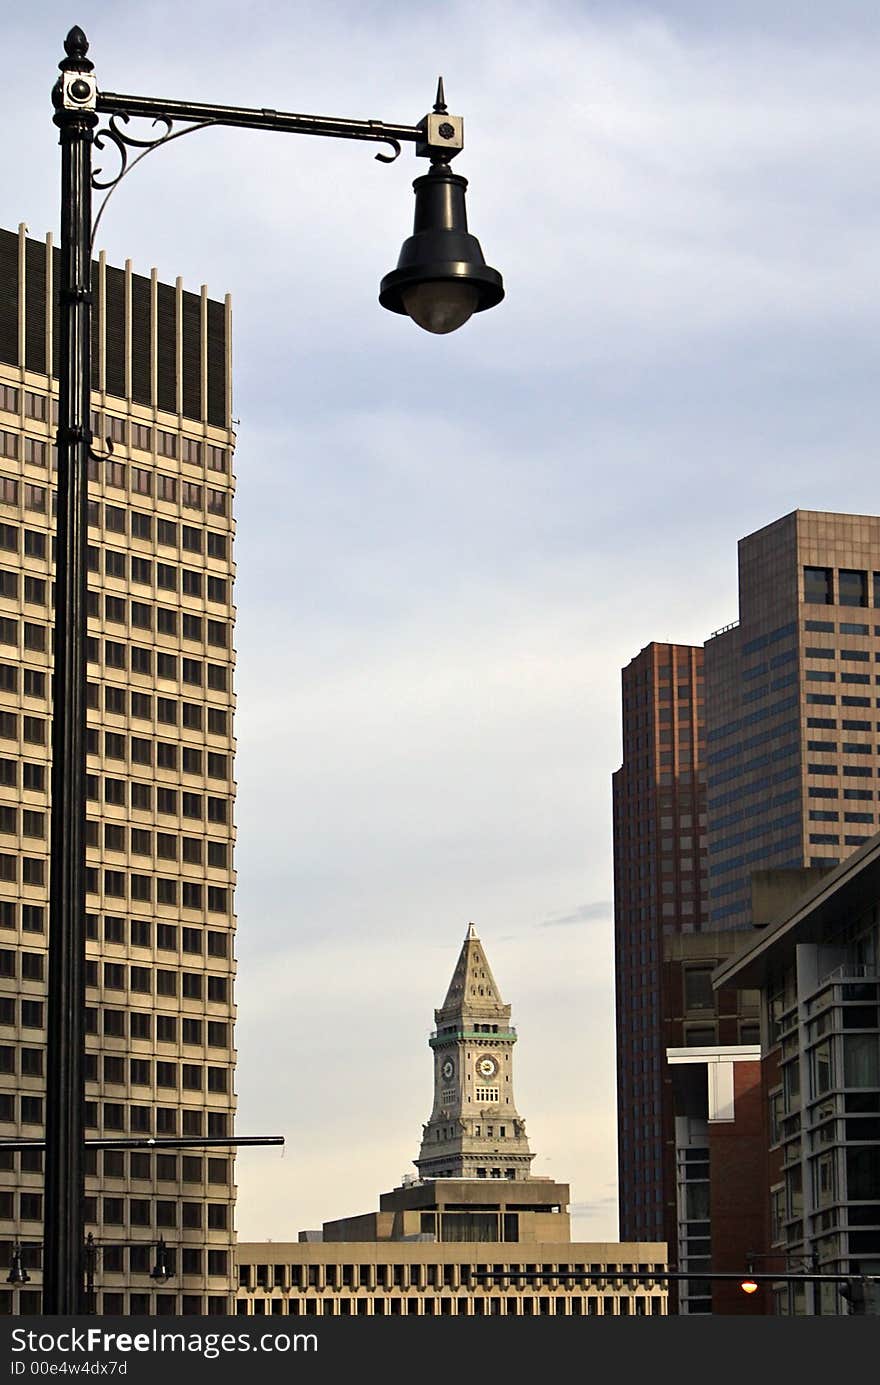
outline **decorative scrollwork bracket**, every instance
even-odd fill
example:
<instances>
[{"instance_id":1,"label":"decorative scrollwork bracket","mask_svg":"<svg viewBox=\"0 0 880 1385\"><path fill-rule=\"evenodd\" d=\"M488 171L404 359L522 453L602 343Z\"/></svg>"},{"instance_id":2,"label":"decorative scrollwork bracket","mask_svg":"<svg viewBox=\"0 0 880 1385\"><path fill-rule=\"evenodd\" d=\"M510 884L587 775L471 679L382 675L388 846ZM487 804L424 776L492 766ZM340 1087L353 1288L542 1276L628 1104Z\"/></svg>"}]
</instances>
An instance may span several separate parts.
<instances>
[{"instance_id":1,"label":"decorative scrollwork bracket","mask_svg":"<svg viewBox=\"0 0 880 1385\"><path fill-rule=\"evenodd\" d=\"M103 168L99 166L92 168L91 185L93 189L106 192L93 222L91 241L91 248L93 252L98 226L110 197L124 177L145 157L167 143L217 123L212 120L204 120L189 124L175 131L172 119L164 114L155 115L152 126L162 126L160 133L145 137L139 137L121 127L120 122L128 123L131 117L126 111L110 114L107 125L97 130L93 138L94 147L99 150L111 145L119 158L119 168L109 177L105 177ZM129 158L129 149L140 150L134 158Z\"/></svg>"}]
</instances>

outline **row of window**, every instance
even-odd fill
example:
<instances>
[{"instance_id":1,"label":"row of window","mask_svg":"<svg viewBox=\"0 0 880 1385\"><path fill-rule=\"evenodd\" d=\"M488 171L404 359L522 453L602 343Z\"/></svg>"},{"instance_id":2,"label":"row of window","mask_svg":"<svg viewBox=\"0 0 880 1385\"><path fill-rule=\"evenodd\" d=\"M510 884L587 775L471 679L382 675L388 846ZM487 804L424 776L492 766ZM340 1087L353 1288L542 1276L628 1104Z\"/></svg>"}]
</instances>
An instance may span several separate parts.
<instances>
[{"instance_id":1,"label":"row of window","mask_svg":"<svg viewBox=\"0 0 880 1385\"><path fill-rule=\"evenodd\" d=\"M226 1067L204 1066L197 1063L133 1058L127 1061L120 1057L104 1055L102 1080L103 1084L170 1088L201 1092L205 1090L214 1093L226 1093L229 1089L229 1071ZM85 1054L85 1081L95 1083L99 1081L99 1055Z\"/></svg>"},{"instance_id":2,"label":"row of window","mask_svg":"<svg viewBox=\"0 0 880 1385\"><path fill-rule=\"evenodd\" d=\"M201 1046L206 1042L211 1047L226 1047L229 1039L229 1027L226 1021L205 1021L198 1017L157 1014L147 1011L105 1008L100 1010L87 1005L85 1030L87 1034L134 1039L162 1043Z\"/></svg>"},{"instance_id":3,"label":"row of window","mask_svg":"<svg viewBox=\"0 0 880 1385\"><path fill-rule=\"evenodd\" d=\"M86 894L100 894L112 898L130 898L133 902L158 904L192 910L201 911L206 907L209 913L228 914L230 906L230 892L225 887L210 885L205 889L201 883L169 877L153 877L131 872L126 879L126 872L105 869L99 876L98 868L86 866Z\"/></svg>"},{"instance_id":4,"label":"row of window","mask_svg":"<svg viewBox=\"0 0 880 1385\"><path fill-rule=\"evenodd\" d=\"M837 754L839 752L845 754L873 754L875 748L870 742L846 742L838 743L833 741L817 740L807 740L807 749L813 751Z\"/></svg>"},{"instance_id":5,"label":"row of window","mask_svg":"<svg viewBox=\"0 0 880 1385\"><path fill-rule=\"evenodd\" d=\"M833 648L812 646L804 649L805 657L820 660L833 660L838 657L843 661L864 663L871 662L871 651L864 649L850 649L846 648L837 650ZM875 660L880 660L880 651L875 654Z\"/></svg>"},{"instance_id":6,"label":"row of window","mask_svg":"<svg viewBox=\"0 0 880 1385\"><path fill-rule=\"evenodd\" d=\"M827 683L838 681L836 673L831 670L811 669L806 671L805 676L806 681ZM839 682L866 686L871 683L871 676L866 673L857 673L846 671L842 671L839 678ZM874 682L880 682L880 676L876 676Z\"/></svg>"},{"instance_id":7,"label":"row of window","mask_svg":"<svg viewBox=\"0 0 880 1385\"><path fill-rule=\"evenodd\" d=\"M880 572L855 569L834 569L830 567L805 566L803 570L804 601L811 604L867 607L871 604L880 607ZM872 592L873 602L868 600Z\"/></svg>"},{"instance_id":8,"label":"row of window","mask_svg":"<svg viewBox=\"0 0 880 1385\"><path fill-rule=\"evenodd\" d=\"M87 893L122 899L127 897L139 903L155 902L161 904L201 911L206 907L209 913L228 914L230 905L230 893L225 887L210 885L205 888L201 882L165 877L157 877L109 869L100 872L97 867L87 865L85 873ZM47 863L45 859L0 852L0 881L33 886L43 886L47 878Z\"/></svg>"},{"instance_id":9,"label":"row of window","mask_svg":"<svg viewBox=\"0 0 880 1385\"><path fill-rule=\"evenodd\" d=\"M766 633L758 636L742 645L741 653L744 657L797 633L797 622L791 622Z\"/></svg>"},{"instance_id":10,"label":"row of window","mask_svg":"<svg viewBox=\"0 0 880 1385\"><path fill-rule=\"evenodd\" d=\"M754 749L781 736L796 732L800 723L795 719L789 719L758 731L744 739L714 750L707 755L707 764L711 766L722 763L726 760ZM779 711L795 704L796 700L792 698L775 709Z\"/></svg>"},{"instance_id":11,"label":"row of window","mask_svg":"<svg viewBox=\"0 0 880 1385\"><path fill-rule=\"evenodd\" d=\"M228 1112L210 1110L206 1112L200 1107L149 1106L137 1104L127 1107L127 1126L133 1134L197 1137L204 1137L206 1125L208 1137L226 1137L230 1134ZM11 1124L21 1123L42 1126L44 1122L44 1099L39 1096L0 1091L0 1123ZM123 1131L126 1127L126 1108L118 1103L104 1103L103 1112L99 1112L97 1102L86 1102L85 1120L88 1128L99 1128L99 1113L105 1116L105 1128ZM86 1150L87 1160L95 1152Z\"/></svg>"},{"instance_id":12,"label":"row of window","mask_svg":"<svg viewBox=\"0 0 880 1385\"><path fill-rule=\"evenodd\" d=\"M229 1252L224 1249L208 1249L206 1262L204 1249L198 1247L183 1247L165 1246L166 1263L172 1274L202 1275L207 1262L207 1274L227 1276L229 1271ZM100 1270L107 1274L147 1275L155 1262L155 1252L150 1242L128 1246L109 1243L101 1246ZM37 1246L21 1246L22 1266L30 1271L38 1271L42 1264L41 1248ZM104 1224L120 1225L112 1199L104 1199L102 1205ZM140 1219L142 1214L139 1208L135 1214L139 1219L134 1225L149 1225ZM10 1247L2 1267L7 1268L10 1262L11 1246L5 1244ZM114 1296L104 1294L104 1311L108 1312L107 1299ZM174 1225L157 1219L157 1226ZM148 1313L150 1308L144 1307L144 1314ZM7 1249L0 1245L0 1251Z\"/></svg>"},{"instance_id":13,"label":"row of window","mask_svg":"<svg viewBox=\"0 0 880 1385\"><path fill-rule=\"evenodd\" d=\"M798 741L792 741L786 744L732 766L709 777L707 783L710 788L738 779L757 770L797 755L799 748ZM797 773L797 765L790 767L788 773ZM777 773L774 777L774 782L778 782L782 776Z\"/></svg>"},{"instance_id":14,"label":"row of window","mask_svg":"<svg viewBox=\"0 0 880 1385\"><path fill-rule=\"evenodd\" d=\"M807 620L804 625L805 631L809 633L834 633L836 628L841 635L848 635L862 637L870 636L871 628L868 624L847 622L840 622L835 628L835 623L831 621ZM880 626L873 626L873 634L880 637Z\"/></svg>"},{"instance_id":15,"label":"row of window","mask_svg":"<svg viewBox=\"0 0 880 1385\"><path fill-rule=\"evenodd\" d=\"M102 1313L108 1316L147 1316L152 1312L159 1316L168 1315L224 1316L229 1312L226 1296L210 1294L206 1298L199 1294L183 1293L178 1300L177 1294L132 1292L128 1294L105 1291L99 1295ZM15 1294L10 1290L0 1288L0 1315L39 1316L42 1311L42 1296L39 1290L20 1289ZM202 1273L194 1269L193 1274Z\"/></svg>"},{"instance_id":16,"label":"row of window","mask_svg":"<svg viewBox=\"0 0 880 1385\"><path fill-rule=\"evenodd\" d=\"M663 1315L663 1300L658 1296L619 1296L577 1295L537 1296L526 1294L519 1297L504 1298L487 1296L426 1298L413 1297L322 1299L318 1298L262 1299L238 1299L235 1312L240 1315L288 1312L292 1315L366 1315L371 1311L373 1315L445 1315L506 1316L589 1315Z\"/></svg>"},{"instance_id":17,"label":"row of window","mask_svg":"<svg viewBox=\"0 0 880 1385\"><path fill-rule=\"evenodd\" d=\"M496 1279L503 1284L511 1274L528 1274L539 1284L573 1272L602 1282L616 1278L616 1273L642 1273L648 1278L655 1267L649 1264L505 1264L441 1263L383 1264L290 1264L277 1262L270 1264L240 1263L239 1268L240 1287L267 1289L309 1288L396 1287L446 1287L469 1282L474 1271L487 1275L486 1286L493 1286ZM527 1281L522 1280L523 1287L529 1287Z\"/></svg>"},{"instance_id":18,"label":"row of window","mask_svg":"<svg viewBox=\"0 0 880 1385\"><path fill-rule=\"evenodd\" d=\"M870 732L875 729L880 730L880 722L874 723L869 720L858 720L850 718L844 718L839 721L835 718L821 717L808 717L807 722L808 728L825 729L835 729Z\"/></svg>"},{"instance_id":19,"label":"row of window","mask_svg":"<svg viewBox=\"0 0 880 1385\"><path fill-rule=\"evenodd\" d=\"M837 799L841 797L840 791L835 787L823 785L821 786L809 786L808 791L808 797L816 799ZM874 791L870 789L862 789L844 788L842 794L843 800L860 801L872 801L875 796Z\"/></svg>"},{"instance_id":20,"label":"row of window","mask_svg":"<svg viewBox=\"0 0 880 1385\"><path fill-rule=\"evenodd\" d=\"M99 821L89 819L86 824L86 845L97 849L103 843L104 850L118 852L129 850L131 854L152 857L162 860L180 860L187 864L200 865L206 862L209 868L227 869L229 850L227 842L211 838L207 840L207 855L202 838L185 836L179 837L175 834L134 827L127 829L124 824L105 822L102 830ZM0 805L0 822L4 810Z\"/></svg>"},{"instance_id":21,"label":"row of window","mask_svg":"<svg viewBox=\"0 0 880 1385\"><path fill-rule=\"evenodd\" d=\"M200 660L143 647L104 640L103 656L105 667L124 671L128 663L131 673L147 677L155 676L159 680L183 683L222 692L229 691L229 670L227 666L210 663L205 664ZM85 643L88 663L98 663L100 659L99 640L90 636Z\"/></svg>"},{"instance_id":22,"label":"row of window","mask_svg":"<svg viewBox=\"0 0 880 1385\"><path fill-rule=\"evenodd\" d=\"M555 1297L525 1295L505 1299L494 1297L388 1298L345 1298L338 1301L309 1298L237 1300L236 1315L332 1315L384 1315L493 1316L594 1315L663 1315L664 1301L658 1296L634 1296L631 1301L625 1298L568 1295ZM104 1290L100 1296L101 1312L107 1316L179 1316L227 1315L227 1299L221 1295L207 1295L207 1311L204 1296L197 1294L160 1293L155 1295L133 1292L126 1294ZM40 1315L42 1294L37 1290L19 1290L15 1296L9 1290L0 1290L0 1315L12 1315L14 1303L17 1316ZM185 1268L185 1257L199 1255L200 1251L181 1248L183 1274L200 1274L201 1270ZM138 1273L147 1274L152 1261L146 1256Z\"/></svg>"},{"instance_id":23,"label":"row of window","mask_svg":"<svg viewBox=\"0 0 880 1385\"><path fill-rule=\"evenodd\" d=\"M165 483L160 491L157 484L157 498L179 503L181 508L224 517L228 514L229 492L199 483L158 474L156 480ZM34 483L0 475L0 504L17 507L21 504L25 511L43 514L49 513L49 497L51 494L51 512L54 517L57 513L57 492ZM87 522L89 528L100 528L102 524L106 532L124 534L128 532L128 509L89 498L87 505ZM33 439L26 439L26 450L30 449L32 455L24 459L33 462L43 444ZM9 456L4 449L4 438L11 436L0 431L0 456Z\"/></svg>"},{"instance_id":24,"label":"row of window","mask_svg":"<svg viewBox=\"0 0 880 1385\"><path fill-rule=\"evenodd\" d=\"M112 715L124 717L130 713L131 718L156 722L163 725L180 726L188 730L202 731L205 718L202 705L159 695L154 699L150 694L128 689L116 684L104 684L104 710ZM207 707L207 734L225 737L228 733L228 714L226 708ZM93 710L99 710L100 684L89 682L87 686L87 706Z\"/></svg>"},{"instance_id":25,"label":"row of window","mask_svg":"<svg viewBox=\"0 0 880 1385\"><path fill-rule=\"evenodd\" d=\"M777 702L757 709L733 721L714 729L706 735L707 743L724 739L730 735L766 720L770 717L799 706L797 694Z\"/></svg>"},{"instance_id":26,"label":"row of window","mask_svg":"<svg viewBox=\"0 0 880 1385\"><path fill-rule=\"evenodd\" d=\"M228 622L192 613L133 600L129 603L122 597L105 594L103 605L103 623L129 625L135 629L142 629L173 637L181 636L185 640L227 648L229 643ZM46 605L46 582L40 578L24 576L24 599L26 604ZM18 574L0 567L0 597L18 600ZM100 593L90 589L87 598L88 616L96 620L102 619ZM9 632L3 642L11 644L19 643L14 626L7 617L3 629ZM36 644L25 643L26 648L46 649L46 635ZM227 585L222 579L209 578L207 583L218 583L222 589ZM197 585L200 591L202 573L195 573Z\"/></svg>"},{"instance_id":27,"label":"row of window","mask_svg":"<svg viewBox=\"0 0 880 1385\"><path fill-rule=\"evenodd\" d=\"M98 1225L99 1208L104 1224L166 1228L203 1229L205 1225L205 1206L207 1209L207 1227L211 1230L227 1230L230 1211L226 1203L177 1202L163 1199L106 1197L99 1199L87 1196L84 1200L84 1219L87 1225ZM17 1194L10 1192L0 1192L0 1218L13 1219L16 1215L15 1204L17 1200L19 1219L26 1221L43 1221L43 1194L23 1191ZM152 1248L145 1247L148 1254Z\"/></svg>"},{"instance_id":28,"label":"row of window","mask_svg":"<svg viewBox=\"0 0 880 1385\"><path fill-rule=\"evenodd\" d=\"M16 929L20 918L22 931L40 933L45 931L45 906L3 899L0 902L0 929ZM130 946L149 948L153 947L153 920L141 918L127 920ZM174 951L178 949L176 925L156 922L155 945L158 949ZM104 916L103 940L124 944L126 920L115 916ZM181 929L181 949L186 952L202 952L202 946L197 940L201 930L187 925ZM96 942L99 937L99 917L93 913L86 913L86 937ZM26 979L41 979L42 972L37 976L26 974L24 967L38 968L41 954L20 954L31 960L22 963L22 976ZM211 950L215 946L209 938L207 955L224 956L225 952ZM7 964L0 960L0 975L9 975L1 969ZM184 838L184 843L196 840ZM4 950L0 949L1 959Z\"/></svg>"},{"instance_id":29,"label":"row of window","mask_svg":"<svg viewBox=\"0 0 880 1385\"><path fill-rule=\"evenodd\" d=\"M156 607L155 612L155 632L177 638L180 633L186 641L205 643L207 633L207 644L225 649L229 646L229 628L226 622L185 613L166 608ZM18 617L2 616L0 620L0 643L18 648L20 641L24 650L45 653L50 646L54 650L54 628L25 620L20 623ZM106 608L105 620L152 632L154 624L154 608L146 603L131 602L131 621L127 620L126 604L123 599L107 596L105 600ZM202 685L201 666L191 659L184 659L181 664L183 681ZM104 652L105 661L109 667L124 668L124 646L116 645L111 651L107 640ZM97 636L87 640L89 662L99 662L99 646ZM159 677L176 678L176 656L166 655L166 671ZM95 605L94 617L98 619L98 593L90 593L89 606ZM136 668L133 661L132 670L143 672L144 668Z\"/></svg>"},{"instance_id":30,"label":"row of window","mask_svg":"<svg viewBox=\"0 0 880 1385\"><path fill-rule=\"evenodd\" d=\"M226 472L228 464L228 453L226 448L156 427L111 414L102 414L96 410L90 410L90 427L94 439L107 438L110 442L127 445L130 435L131 446L143 451L153 451L155 433L155 450L159 455L176 458L191 464L201 464L203 447L205 463L209 470ZM21 393L16 386L0 383L0 410L18 414L22 405L25 418L57 425L59 420L59 402L57 397L26 390Z\"/></svg>"},{"instance_id":31,"label":"row of window","mask_svg":"<svg viewBox=\"0 0 880 1385\"><path fill-rule=\"evenodd\" d=\"M228 595L228 585L225 578L203 573L201 569L182 567L175 564L124 553L114 549L104 549L104 576L129 581L133 584L147 586L198 598L205 595L209 601L226 603ZM88 571L100 573L99 564L101 550L89 544L88 555Z\"/></svg>"},{"instance_id":32,"label":"row of window","mask_svg":"<svg viewBox=\"0 0 880 1385\"><path fill-rule=\"evenodd\" d=\"M132 537L152 543L155 523L155 538L158 545L203 555L207 549L207 557L228 561L229 535L185 524L178 525L175 521L134 510L130 514ZM152 560L113 549L103 549L89 543L87 547L87 565L90 572L101 573L101 552L105 554L103 567L105 575L125 580L131 558L131 573L143 574L151 565ZM45 561L47 550L47 533L43 530L22 529L8 521L0 523L0 550ZM57 539L51 536L51 558L54 565L57 552ZM137 575L132 580L150 583L153 579Z\"/></svg>"},{"instance_id":33,"label":"row of window","mask_svg":"<svg viewBox=\"0 0 880 1385\"><path fill-rule=\"evenodd\" d=\"M118 916L104 915L103 920L103 942L125 946L127 930L132 946L141 947L155 946L157 950L202 955L206 952L209 957L220 958L228 956L229 936L228 932L187 925L183 926L145 919L126 919ZM99 941L99 917L89 912L86 916L86 936L89 941Z\"/></svg>"},{"instance_id":34,"label":"row of window","mask_svg":"<svg viewBox=\"0 0 880 1385\"><path fill-rule=\"evenodd\" d=\"M140 965L127 966L122 963L105 961L101 972L97 960L87 960L85 966L86 987L97 988L101 984L105 990L128 990L133 993L189 1000L206 1000L210 1003L227 1004L230 991L229 980L226 976L209 973L170 970ZM0 948L0 975L7 979L16 979L16 961L20 959L20 977L27 981L44 981L45 954ZM214 950L209 956L222 957L227 955L228 943L228 934L214 931Z\"/></svg>"},{"instance_id":35,"label":"row of window","mask_svg":"<svg viewBox=\"0 0 880 1385\"><path fill-rule=\"evenodd\" d=\"M822 845L832 845L836 846L840 845L840 836L835 834L813 833L809 835L809 844ZM843 839L844 845L857 846L864 844L869 838L864 835L845 835Z\"/></svg>"},{"instance_id":36,"label":"row of window","mask_svg":"<svg viewBox=\"0 0 880 1385\"><path fill-rule=\"evenodd\" d=\"M230 800L200 793L137 781L131 781L103 776L103 802L124 808L129 797L132 809L152 812L155 792L155 809L158 814L202 820L206 817L209 823L224 824L228 822ZM100 779L94 775L86 775L86 793L88 801L99 801Z\"/></svg>"},{"instance_id":37,"label":"row of window","mask_svg":"<svg viewBox=\"0 0 880 1385\"><path fill-rule=\"evenodd\" d=\"M147 1011L105 1008L100 1010L87 1006L85 1031L90 1035L102 1034L114 1038L150 1041L175 1045L180 1043L190 1046L228 1047L230 1036L230 1026L224 1021L204 1020L198 1017L157 1014Z\"/></svg>"},{"instance_id":38,"label":"row of window","mask_svg":"<svg viewBox=\"0 0 880 1385\"><path fill-rule=\"evenodd\" d=\"M205 752L201 747L133 735L129 737L120 732L106 730L101 737L98 728L88 727L86 734L86 755L124 761L130 760L131 765L150 767L154 765L158 769L192 775L229 780L229 757L223 753L209 750ZM15 714L0 712L0 737L4 717L9 716L15 722Z\"/></svg>"},{"instance_id":39,"label":"row of window","mask_svg":"<svg viewBox=\"0 0 880 1385\"><path fill-rule=\"evenodd\" d=\"M133 1058L127 1060L115 1055L104 1055L102 1082L123 1085L127 1083L140 1086L170 1088L213 1093L226 1093L229 1089L229 1071L226 1067L204 1066L197 1063ZM44 1049L0 1044L0 1075L20 1075L24 1077L44 1077ZM84 1075L87 1082L97 1083L99 1079L99 1054L87 1053L84 1062Z\"/></svg>"},{"instance_id":40,"label":"row of window","mask_svg":"<svg viewBox=\"0 0 880 1385\"><path fill-rule=\"evenodd\" d=\"M22 809L19 817L19 811L16 807L5 804L0 804L0 834L18 836L20 823L21 835L34 838L45 839L46 833L46 816L44 812L27 809Z\"/></svg>"},{"instance_id":41,"label":"row of window","mask_svg":"<svg viewBox=\"0 0 880 1385\"><path fill-rule=\"evenodd\" d=\"M214 691L227 692L229 687L229 666L209 663L196 659L140 646L105 640L103 650L104 667L123 671L129 666L132 673L147 677L155 677L159 680L182 683ZM39 652L46 652L46 627L23 622L24 648ZM0 616L0 644L19 646L18 620ZM99 664L101 657L101 646L97 637L88 637L86 641L87 660L91 664ZM32 696L45 696L45 684L41 678L36 684L32 678L28 687L26 677L26 692Z\"/></svg>"},{"instance_id":42,"label":"row of window","mask_svg":"<svg viewBox=\"0 0 880 1385\"><path fill-rule=\"evenodd\" d=\"M180 726L187 730L202 731L206 725L208 734L225 737L228 733L228 713L226 709L212 706L207 708L207 718L201 704L164 696L153 698L151 694L113 684L104 684L104 710L110 714L174 726ZM43 671L26 668L21 670L15 665L0 663L0 691L17 694L19 690L19 671L23 672L23 696L45 698L46 676ZM43 788L43 765L24 763L23 787L39 791ZM18 762L0 760L0 783L9 786L17 785L17 776L13 771ZM87 707L91 710L100 710L101 684L89 681L86 690Z\"/></svg>"},{"instance_id":43,"label":"row of window","mask_svg":"<svg viewBox=\"0 0 880 1385\"><path fill-rule=\"evenodd\" d=\"M874 813L854 812L847 812L842 815L845 822L862 823L872 823L876 820ZM838 811L812 810L808 813L810 820L827 821L840 822L840 815Z\"/></svg>"},{"instance_id":44,"label":"row of window","mask_svg":"<svg viewBox=\"0 0 880 1385\"><path fill-rule=\"evenodd\" d=\"M103 1034L125 1038L130 1030L132 1038L151 1040L154 1020L156 1041L171 1044L183 1043L190 1046L228 1048L230 1039L230 1026L226 1021L208 1020L187 1016L180 1018L175 1015L154 1015L150 1012L133 1011L134 1020L129 1027L127 1011L87 1007L86 1033L98 1034L99 1018ZM45 1025L45 1005L43 1001L0 994L0 1026L43 1029ZM124 1059L114 1055L104 1055L104 1081L124 1081L123 1069ZM96 1067L89 1080L98 1080ZM90 1061L97 1063L97 1055L89 1054ZM132 1068L132 1081L136 1080Z\"/></svg>"},{"instance_id":45,"label":"row of window","mask_svg":"<svg viewBox=\"0 0 880 1385\"><path fill-rule=\"evenodd\" d=\"M807 763L807 773L819 776L827 776L840 774L851 777L872 777L875 773L873 766L863 765L832 765L812 763Z\"/></svg>"},{"instance_id":46,"label":"row of window","mask_svg":"<svg viewBox=\"0 0 880 1385\"><path fill-rule=\"evenodd\" d=\"M27 903L19 904L17 900L0 899L0 928L16 929L19 919L19 911L22 930L42 934L45 930L45 910L43 906ZM35 957L40 954L28 954Z\"/></svg>"},{"instance_id":47,"label":"row of window","mask_svg":"<svg viewBox=\"0 0 880 1385\"><path fill-rule=\"evenodd\" d=\"M812 692L806 694L806 704L811 705L837 706L837 698L835 694L816 693ZM849 695L843 694L840 698L840 706L851 707L870 708L872 704L870 697L858 695ZM873 705L880 706L880 698L876 698Z\"/></svg>"}]
</instances>

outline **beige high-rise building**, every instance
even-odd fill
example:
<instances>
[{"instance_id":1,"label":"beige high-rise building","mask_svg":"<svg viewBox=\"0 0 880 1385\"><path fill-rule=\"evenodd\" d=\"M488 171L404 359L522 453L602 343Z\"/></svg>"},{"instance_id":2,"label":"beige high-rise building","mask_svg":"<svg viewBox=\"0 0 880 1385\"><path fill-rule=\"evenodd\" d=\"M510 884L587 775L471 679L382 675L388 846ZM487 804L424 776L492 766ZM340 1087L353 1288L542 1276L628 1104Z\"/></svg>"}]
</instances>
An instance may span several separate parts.
<instances>
[{"instance_id":1,"label":"beige high-rise building","mask_svg":"<svg viewBox=\"0 0 880 1385\"><path fill-rule=\"evenodd\" d=\"M229 304L139 274L110 267L102 255L94 266L92 431L95 437L89 483L86 1138L232 1136L234 1107L233 718L233 490ZM57 252L22 229L0 232L0 1140L44 1135L49 791L54 518L53 463L57 400ZM96 1271L98 1313L224 1313L230 1308L234 1191L232 1150L192 1148L180 1151L92 1150L87 1155L87 1223L98 1244ZM14 1243L22 1244L31 1282L0 1291L0 1312L39 1311L42 1222L42 1152L0 1150L0 1253L8 1265ZM158 1239L167 1242L174 1276L159 1285L149 1275Z\"/></svg>"}]
</instances>

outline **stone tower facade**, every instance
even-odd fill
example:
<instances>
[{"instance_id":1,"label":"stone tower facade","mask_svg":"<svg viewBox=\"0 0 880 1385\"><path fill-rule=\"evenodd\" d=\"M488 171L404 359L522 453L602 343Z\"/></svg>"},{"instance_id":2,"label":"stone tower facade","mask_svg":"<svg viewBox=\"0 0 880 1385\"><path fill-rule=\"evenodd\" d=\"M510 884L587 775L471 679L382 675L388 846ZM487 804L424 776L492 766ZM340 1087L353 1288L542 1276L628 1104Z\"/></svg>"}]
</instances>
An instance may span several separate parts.
<instances>
[{"instance_id":1,"label":"stone tower facade","mask_svg":"<svg viewBox=\"0 0 880 1385\"><path fill-rule=\"evenodd\" d=\"M414 1161L422 1179L451 1178L529 1180L532 1154L514 1101L512 1063L516 1033L510 1023L511 1007L503 1003L481 942L470 923L442 1008L435 1010L436 1028L429 1041L434 1054L434 1098L431 1116L424 1128L419 1158Z\"/></svg>"}]
</instances>

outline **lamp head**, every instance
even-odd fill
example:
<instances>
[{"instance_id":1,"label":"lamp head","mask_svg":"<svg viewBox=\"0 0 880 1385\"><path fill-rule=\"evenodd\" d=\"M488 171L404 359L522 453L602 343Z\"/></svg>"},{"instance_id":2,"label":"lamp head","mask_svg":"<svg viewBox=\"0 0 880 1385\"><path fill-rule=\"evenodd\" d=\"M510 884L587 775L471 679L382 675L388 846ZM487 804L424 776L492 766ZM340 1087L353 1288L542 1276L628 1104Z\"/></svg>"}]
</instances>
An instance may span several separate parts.
<instances>
[{"instance_id":1,"label":"lamp head","mask_svg":"<svg viewBox=\"0 0 880 1385\"><path fill-rule=\"evenodd\" d=\"M6 1278L6 1282L12 1284L23 1284L30 1281L30 1276L23 1264L22 1249L20 1245L16 1243L13 1248L9 1273Z\"/></svg>"},{"instance_id":2,"label":"lamp head","mask_svg":"<svg viewBox=\"0 0 880 1385\"><path fill-rule=\"evenodd\" d=\"M452 172L445 161L434 161L429 173L416 179L413 185L416 199L413 234L403 244L396 268L381 280L379 302L390 311L408 315L425 330L443 335L463 325L473 314L494 306L504 298L502 275L486 264L478 239L468 233L465 200L467 179Z\"/></svg>"}]
</instances>

